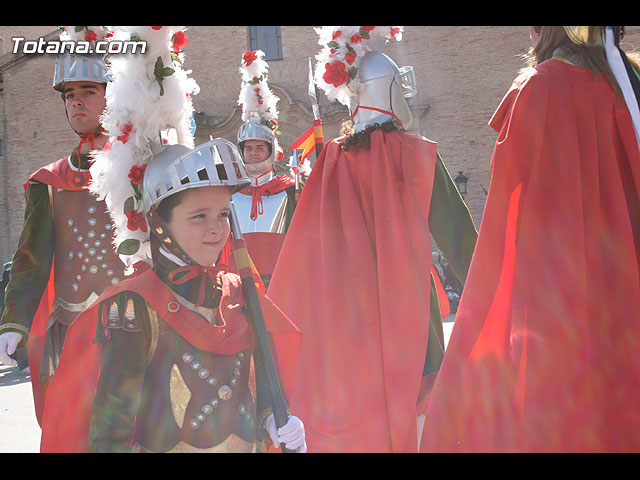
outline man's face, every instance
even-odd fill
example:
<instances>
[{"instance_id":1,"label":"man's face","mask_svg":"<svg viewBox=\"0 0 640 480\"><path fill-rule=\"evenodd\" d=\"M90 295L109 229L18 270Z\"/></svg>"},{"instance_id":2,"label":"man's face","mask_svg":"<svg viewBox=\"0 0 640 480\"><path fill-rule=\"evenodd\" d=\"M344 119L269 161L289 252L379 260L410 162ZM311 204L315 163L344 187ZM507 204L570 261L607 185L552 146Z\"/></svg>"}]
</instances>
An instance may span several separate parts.
<instances>
[{"instance_id":1,"label":"man's face","mask_svg":"<svg viewBox=\"0 0 640 480\"><path fill-rule=\"evenodd\" d=\"M105 85L99 83L84 81L71 81L65 83L63 91L66 111L70 123L75 132L82 134L88 134L95 133L100 126L100 117L104 110L106 105L105 90Z\"/></svg>"},{"instance_id":2,"label":"man's face","mask_svg":"<svg viewBox=\"0 0 640 480\"><path fill-rule=\"evenodd\" d=\"M246 140L244 143L243 153L244 159L245 164L253 164L262 162L268 158L270 154L269 149L267 142L260 140Z\"/></svg>"}]
</instances>

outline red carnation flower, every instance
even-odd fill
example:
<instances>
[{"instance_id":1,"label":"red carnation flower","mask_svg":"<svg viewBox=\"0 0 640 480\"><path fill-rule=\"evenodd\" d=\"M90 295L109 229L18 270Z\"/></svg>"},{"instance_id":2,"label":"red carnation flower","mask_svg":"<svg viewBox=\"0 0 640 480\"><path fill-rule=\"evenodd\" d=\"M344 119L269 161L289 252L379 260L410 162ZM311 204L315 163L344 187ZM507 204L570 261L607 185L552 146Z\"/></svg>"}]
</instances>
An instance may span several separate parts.
<instances>
[{"instance_id":1,"label":"red carnation flower","mask_svg":"<svg viewBox=\"0 0 640 480\"><path fill-rule=\"evenodd\" d=\"M339 30L335 31L332 35L332 40L335 40L340 36L342 32Z\"/></svg>"},{"instance_id":2,"label":"red carnation flower","mask_svg":"<svg viewBox=\"0 0 640 480\"><path fill-rule=\"evenodd\" d=\"M345 56L345 61L350 65L352 65L356 59L356 54L352 52L348 52Z\"/></svg>"},{"instance_id":3,"label":"red carnation flower","mask_svg":"<svg viewBox=\"0 0 640 480\"><path fill-rule=\"evenodd\" d=\"M180 51L180 50L188 45L188 37L186 33L182 31L179 31L174 34L173 39L173 50L176 52Z\"/></svg>"},{"instance_id":4,"label":"red carnation flower","mask_svg":"<svg viewBox=\"0 0 640 480\"><path fill-rule=\"evenodd\" d=\"M374 26L362 26L361 28L368 32L370 32L376 27Z\"/></svg>"},{"instance_id":5,"label":"red carnation flower","mask_svg":"<svg viewBox=\"0 0 640 480\"><path fill-rule=\"evenodd\" d=\"M152 26L150 27L154 30L159 30L163 27L161 26Z\"/></svg>"},{"instance_id":6,"label":"red carnation flower","mask_svg":"<svg viewBox=\"0 0 640 480\"><path fill-rule=\"evenodd\" d=\"M117 135L117 140L121 141L124 144L126 144L128 140L130 134L133 128L131 124L127 123L122 129L122 134L118 136Z\"/></svg>"},{"instance_id":7,"label":"red carnation flower","mask_svg":"<svg viewBox=\"0 0 640 480\"><path fill-rule=\"evenodd\" d=\"M145 220L144 215L134 210L131 210L125 213L128 219L127 224L127 229L134 231L139 229L143 232L147 232L147 225Z\"/></svg>"},{"instance_id":8,"label":"red carnation flower","mask_svg":"<svg viewBox=\"0 0 640 480\"><path fill-rule=\"evenodd\" d=\"M87 41L89 42L97 40L97 35L95 32L91 31L85 35L85 41Z\"/></svg>"},{"instance_id":9,"label":"red carnation flower","mask_svg":"<svg viewBox=\"0 0 640 480\"><path fill-rule=\"evenodd\" d=\"M325 71L323 75L323 79L327 84L331 84L335 87L338 87L343 84L348 80L349 76L346 71L344 63L337 60L326 64Z\"/></svg>"},{"instance_id":10,"label":"red carnation flower","mask_svg":"<svg viewBox=\"0 0 640 480\"><path fill-rule=\"evenodd\" d=\"M257 58L256 52L255 51L251 51L249 50L243 54L242 58L246 66L250 66Z\"/></svg>"},{"instance_id":11,"label":"red carnation flower","mask_svg":"<svg viewBox=\"0 0 640 480\"><path fill-rule=\"evenodd\" d=\"M128 175L131 180L131 184L132 183L136 185L139 185L143 183L144 174L146 169L146 165L143 166L133 165Z\"/></svg>"},{"instance_id":12,"label":"red carnation flower","mask_svg":"<svg viewBox=\"0 0 640 480\"><path fill-rule=\"evenodd\" d=\"M362 42L363 38L359 33L355 33L350 39L350 42L355 44L360 43Z\"/></svg>"},{"instance_id":13,"label":"red carnation flower","mask_svg":"<svg viewBox=\"0 0 640 480\"><path fill-rule=\"evenodd\" d=\"M391 36L393 37L400 32L400 28L398 27L394 27L396 28L391 29Z\"/></svg>"}]
</instances>

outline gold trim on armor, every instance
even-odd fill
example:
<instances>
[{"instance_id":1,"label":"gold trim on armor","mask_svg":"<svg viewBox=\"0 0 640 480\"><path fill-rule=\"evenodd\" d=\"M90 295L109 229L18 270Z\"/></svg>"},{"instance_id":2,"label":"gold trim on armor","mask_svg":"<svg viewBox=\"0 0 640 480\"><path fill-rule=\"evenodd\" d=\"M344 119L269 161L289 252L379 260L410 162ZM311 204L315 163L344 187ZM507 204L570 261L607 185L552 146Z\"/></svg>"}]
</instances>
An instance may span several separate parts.
<instances>
[{"instance_id":1,"label":"gold trim on armor","mask_svg":"<svg viewBox=\"0 0 640 480\"><path fill-rule=\"evenodd\" d=\"M215 308L210 308L195 304L189 301L185 298L175 292L172 292L175 297L181 304L200 316L208 322L209 324L214 325L216 324L216 319L215 317L217 309ZM175 311L170 309L169 309L171 311Z\"/></svg>"},{"instance_id":2,"label":"gold trim on armor","mask_svg":"<svg viewBox=\"0 0 640 480\"><path fill-rule=\"evenodd\" d=\"M267 451L264 442L249 442L241 438L234 434L230 434L225 441L209 448L199 448L191 445L181 440L175 447L165 453L263 453ZM132 453L155 453L136 443L132 447Z\"/></svg>"},{"instance_id":3,"label":"gold trim on armor","mask_svg":"<svg viewBox=\"0 0 640 480\"><path fill-rule=\"evenodd\" d=\"M72 303L67 301L60 297L57 298L51 310L53 313L58 306L70 312L80 312L84 310L90 306L99 296L93 291L86 300L80 303Z\"/></svg>"},{"instance_id":4,"label":"gold trim on armor","mask_svg":"<svg viewBox=\"0 0 640 480\"><path fill-rule=\"evenodd\" d=\"M175 420L180 429L182 428L184 421L187 406L192 396L191 392L183 378L177 365L173 363L170 376L170 400L172 412Z\"/></svg>"},{"instance_id":5,"label":"gold trim on armor","mask_svg":"<svg viewBox=\"0 0 640 480\"><path fill-rule=\"evenodd\" d=\"M157 312L153 309L147 304L148 315L149 319L150 331L150 343L146 358L146 364L148 365L153 357L155 353L157 347L159 336L159 323L158 319Z\"/></svg>"}]
</instances>

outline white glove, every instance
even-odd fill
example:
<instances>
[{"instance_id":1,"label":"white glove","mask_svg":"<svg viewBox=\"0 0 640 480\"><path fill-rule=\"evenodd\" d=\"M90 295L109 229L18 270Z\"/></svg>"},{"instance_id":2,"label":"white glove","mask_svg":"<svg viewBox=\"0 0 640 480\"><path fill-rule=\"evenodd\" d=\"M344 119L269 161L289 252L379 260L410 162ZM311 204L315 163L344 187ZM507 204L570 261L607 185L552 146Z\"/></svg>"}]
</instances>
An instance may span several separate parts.
<instances>
[{"instance_id":1,"label":"white glove","mask_svg":"<svg viewBox=\"0 0 640 480\"><path fill-rule=\"evenodd\" d=\"M8 332L0 335L0 363L3 363L9 366L17 366L17 362L8 356L11 355L16 352L15 351L18 345L22 339L22 334L15 332Z\"/></svg>"},{"instance_id":2,"label":"white glove","mask_svg":"<svg viewBox=\"0 0 640 480\"><path fill-rule=\"evenodd\" d=\"M269 414L264 423L264 427L269 434L275 447L279 447L282 442L288 450L298 450L299 453L306 453L307 449L304 430L304 425L300 419L294 416L289 416L286 424L282 427L278 429L276 426L275 419L273 414Z\"/></svg>"}]
</instances>

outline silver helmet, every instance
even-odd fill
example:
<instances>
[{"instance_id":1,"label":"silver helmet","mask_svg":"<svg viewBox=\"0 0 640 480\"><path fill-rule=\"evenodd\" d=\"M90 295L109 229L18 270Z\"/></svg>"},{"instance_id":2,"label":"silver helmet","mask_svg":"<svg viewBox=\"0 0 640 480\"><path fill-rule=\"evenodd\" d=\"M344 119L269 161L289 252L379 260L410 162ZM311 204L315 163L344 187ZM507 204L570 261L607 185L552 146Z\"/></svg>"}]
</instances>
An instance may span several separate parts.
<instances>
[{"instance_id":1,"label":"silver helmet","mask_svg":"<svg viewBox=\"0 0 640 480\"><path fill-rule=\"evenodd\" d=\"M261 162L252 164L245 164L246 171L250 175L258 175L263 173L270 169L273 165L276 153L276 141L274 132L267 126L262 123L259 117L252 117L241 125L238 131L237 137L237 141L244 158L244 142L248 140L259 140L267 143L270 150L270 154L268 158Z\"/></svg>"},{"instance_id":2,"label":"silver helmet","mask_svg":"<svg viewBox=\"0 0 640 480\"><path fill-rule=\"evenodd\" d=\"M102 55L73 55L65 52L57 57L55 65L53 83L53 88L58 91L62 92L64 87L64 82L75 81L86 81L105 84L110 81L110 77L107 66Z\"/></svg>"},{"instance_id":3,"label":"silver helmet","mask_svg":"<svg viewBox=\"0 0 640 480\"><path fill-rule=\"evenodd\" d=\"M165 222L158 213L157 209L161 201L176 193L193 188L212 186L231 186L234 191L246 187L249 183L242 159L234 144L224 139L218 138L209 141L192 149L182 145L170 145L155 155L147 166L144 176L142 198L144 211L151 230L152 250L156 248L153 244L160 245L183 261L189 264L195 263L172 236Z\"/></svg>"},{"instance_id":4,"label":"silver helmet","mask_svg":"<svg viewBox=\"0 0 640 480\"><path fill-rule=\"evenodd\" d=\"M373 51L366 54L362 59L358 72L360 83L358 91L358 104L354 112L354 131L360 131L370 124L383 123L393 118L397 119L404 129L409 129L412 121L411 112L405 98L414 96L417 92L413 67L407 66L399 68L393 60L382 52Z\"/></svg>"},{"instance_id":5,"label":"silver helmet","mask_svg":"<svg viewBox=\"0 0 640 480\"><path fill-rule=\"evenodd\" d=\"M250 182L246 172L243 160L234 144L222 138L215 138L192 149L183 145L169 145L157 154L153 158L146 168L143 185L143 206L145 213L149 212L153 206L169 196L186 189L208 186L231 186L236 190L246 187Z\"/></svg>"}]
</instances>

